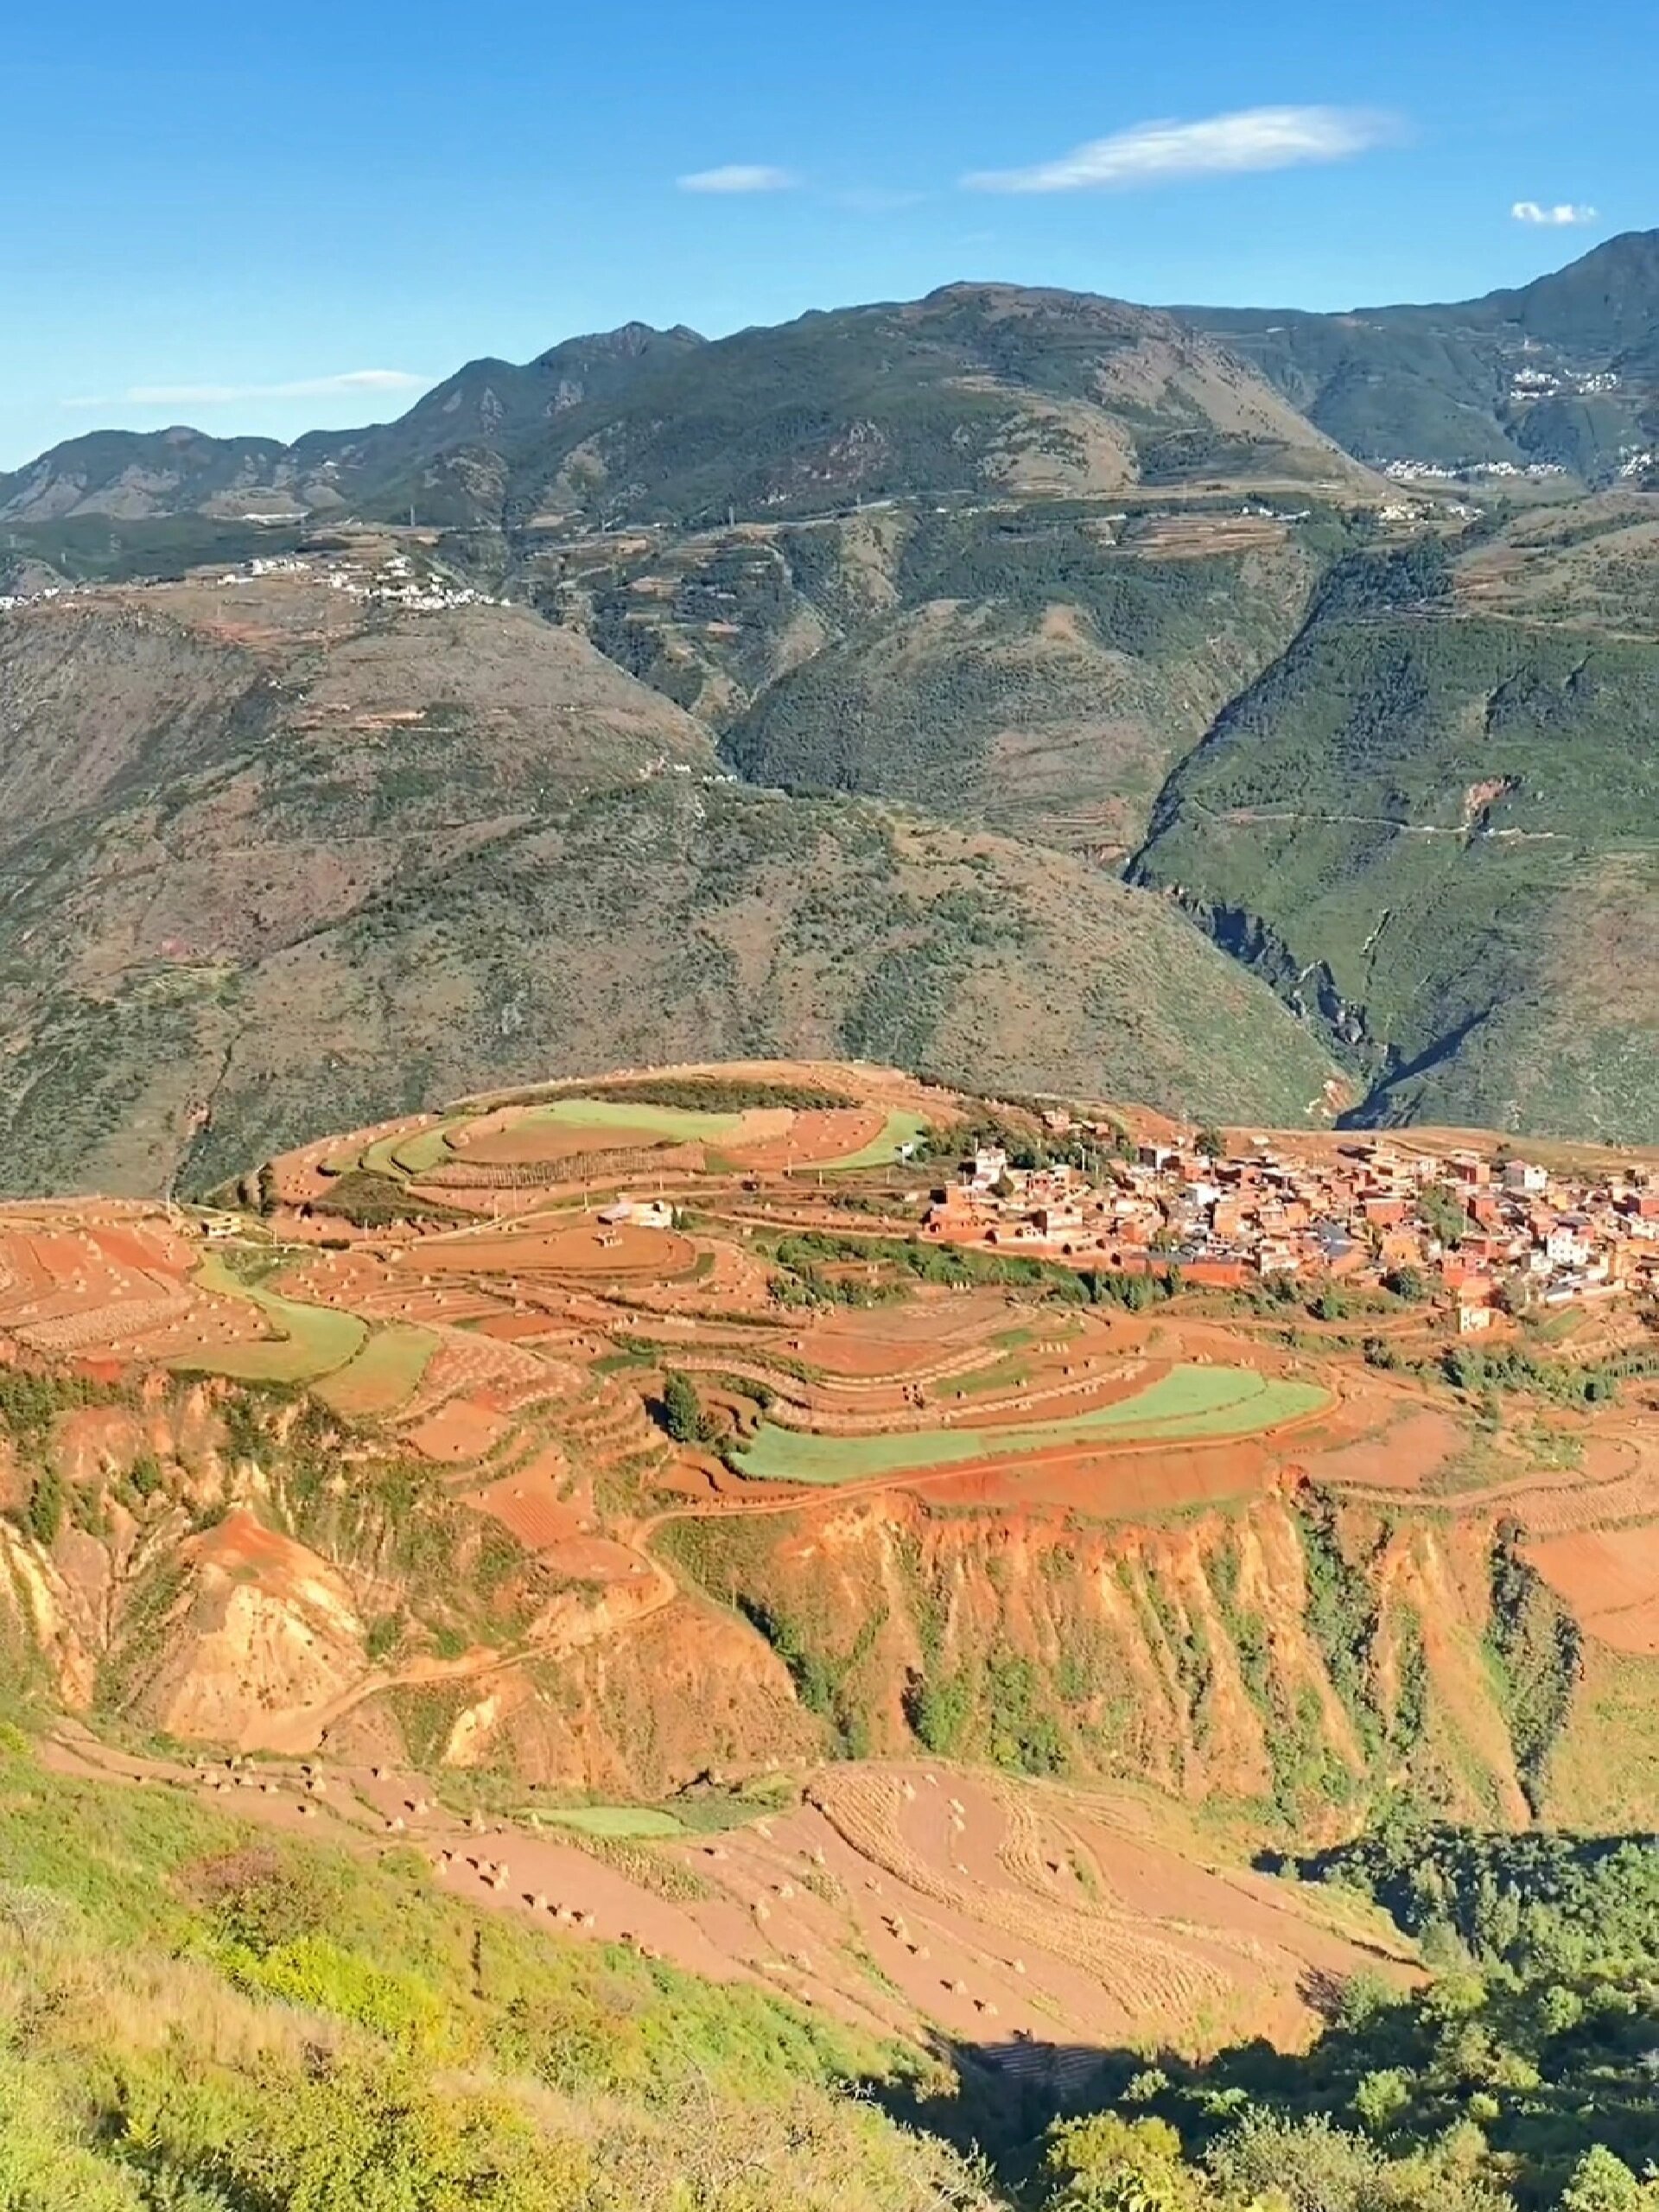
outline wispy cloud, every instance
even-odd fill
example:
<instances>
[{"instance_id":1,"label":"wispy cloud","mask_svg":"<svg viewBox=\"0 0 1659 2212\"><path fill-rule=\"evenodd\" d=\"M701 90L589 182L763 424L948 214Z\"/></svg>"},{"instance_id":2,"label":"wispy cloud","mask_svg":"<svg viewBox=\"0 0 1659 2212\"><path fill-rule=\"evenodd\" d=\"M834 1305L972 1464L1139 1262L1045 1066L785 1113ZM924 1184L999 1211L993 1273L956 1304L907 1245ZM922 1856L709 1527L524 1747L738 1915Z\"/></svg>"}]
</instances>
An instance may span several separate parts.
<instances>
[{"instance_id":1,"label":"wispy cloud","mask_svg":"<svg viewBox=\"0 0 1659 2212\"><path fill-rule=\"evenodd\" d=\"M801 179L785 168L761 164L733 163L682 175L676 181L680 191L700 194L729 195L776 193L796 188Z\"/></svg>"},{"instance_id":2,"label":"wispy cloud","mask_svg":"<svg viewBox=\"0 0 1659 2212\"><path fill-rule=\"evenodd\" d=\"M828 195L832 205L851 213L873 216L905 210L924 203L928 195L923 192L877 187L852 187L836 191Z\"/></svg>"},{"instance_id":3,"label":"wispy cloud","mask_svg":"<svg viewBox=\"0 0 1659 2212\"><path fill-rule=\"evenodd\" d=\"M191 384L130 386L117 394L71 397L61 404L71 408L99 409L118 404L150 407L233 405L252 401L405 393L428 387L435 379L409 372L389 369L366 369L284 382L260 384Z\"/></svg>"},{"instance_id":4,"label":"wispy cloud","mask_svg":"<svg viewBox=\"0 0 1659 2212\"><path fill-rule=\"evenodd\" d=\"M1513 203L1510 211L1512 219L1524 224L1553 226L1570 226L1591 224L1598 220L1598 210L1588 205L1568 203L1546 204L1523 200Z\"/></svg>"},{"instance_id":5,"label":"wispy cloud","mask_svg":"<svg viewBox=\"0 0 1659 2212\"><path fill-rule=\"evenodd\" d=\"M1270 170L1345 159L1397 139L1402 131L1399 118L1375 111L1315 105L1258 107L1191 122L1150 121L1079 146L1059 159L1024 168L975 172L961 179L968 189L1012 194L1047 194L1095 188L1122 188L1205 175Z\"/></svg>"}]
</instances>

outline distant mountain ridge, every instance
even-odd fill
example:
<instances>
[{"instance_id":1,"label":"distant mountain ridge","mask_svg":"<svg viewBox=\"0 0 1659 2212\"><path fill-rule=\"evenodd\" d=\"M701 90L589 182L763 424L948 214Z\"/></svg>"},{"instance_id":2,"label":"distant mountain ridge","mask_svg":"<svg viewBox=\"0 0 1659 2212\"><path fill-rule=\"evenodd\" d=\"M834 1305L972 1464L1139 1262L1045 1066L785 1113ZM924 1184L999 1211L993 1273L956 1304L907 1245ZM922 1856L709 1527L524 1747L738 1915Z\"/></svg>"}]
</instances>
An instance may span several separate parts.
<instances>
[{"instance_id":1,"label":"distant mountain ridge","mask_svg":"<svg viewBox=\"0 0 1659 2212\"><path fill-rule=\"evenodd\" d=\"M1177 313L1070 293L978 283L713 340L640 325L459 370L392 423L296 442L95 431L0 482L0 1020L10 1045L0 1100L12 1188L86 1179L125 1190L225 1171L269 1144L558 1065L822 1051L1254 1120L1425 1120L1659 1141L1659 499L1653 384L1659 233L1614 240L1548 279L1474 302L1334 316ZM1384 480L1484 457L1503 470L1556 451L1585 474L1492 491Z\"/></svg>"},{"instance_id":2,"label":"distant mountain ridge","mask_svg":"<svg viewBox=\"0 0 1659 2212\"><path fill-rule=\"evenodd\" d=\"M15 524L99 515L130 522L191 513L406 514L429 523L524 524L551 506L611 521L692 521L702 508L800 512L816 498L958 492L973 484L1154 482L1222 463L1249 475L1341 474L1325 441L1360 461L1551 462L1600 481L1659 438L1659 230L1624 233L1535 282L1460 302L1363 308L1343 315L1281 309L1139 307L1099 296L999 283L949 284L920 301L812 312L791 323L707 340L683 325L660 331L641 322L562 341L524 365L487 357L466 364L393 423L278 441L192 430L94 431L0 477L0 520Z\"/></svg>"},{"instance_id":3,"label":"distant mountain ridge","mask_svg":"<svg viewBox=\"0 0 1659 2212\"><path fill-rule=\"evenodd\" d=\"M1238 352L1310 419L1355 455L1373 462L1414 458L1446 466L1483 461L1551 462L1598 482L1659 440L1659 230L1623 233L1533 283L1456 303L1363 308L1340 315L1292 310L1180 308L1183 318Z\"/></svg>"},{"instance_id":4,"label":"distant mountain ridge","mask_svg":"<svg viewBox=\"0 0 1659 2212\"><path fill-rule=\"evenodd\" d=\"M957 495L987 488L1094 492L1211 475L1358 488L1356 467L1251 368L1169 314L1085 295L962 283L913 302L810 313L792 323L709 341L683 327L659 333L639 324L558 345L524 367L488 359L467 364L391 425L308 435L287 447L259 439L213 440L191 429L92 433L0 479L0 520L16 524L97 514L132 521L200 512L226 517L266 510L416 518L428 524L524 525L550 512L607 521L690 523L731 511L798 513L857 497Z\"/></svg>"}]
</instances>

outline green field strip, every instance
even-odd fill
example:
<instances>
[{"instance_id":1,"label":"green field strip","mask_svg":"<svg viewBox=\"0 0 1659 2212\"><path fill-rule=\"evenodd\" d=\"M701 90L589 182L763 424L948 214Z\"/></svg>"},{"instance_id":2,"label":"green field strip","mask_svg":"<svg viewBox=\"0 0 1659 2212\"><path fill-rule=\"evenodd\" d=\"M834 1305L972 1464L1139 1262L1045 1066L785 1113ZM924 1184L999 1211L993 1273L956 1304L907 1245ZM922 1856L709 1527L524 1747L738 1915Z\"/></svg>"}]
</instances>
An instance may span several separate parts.
<instances>
[{"instance_id":1,"label":"green field strip","mask_svg":"<svg viewBox=\"0 0 1659 2212\"><path fill-rule=\"evenodd\" d=\"M416 1179L426 1174L456 1157L449 1140L452 1132L464 1125L467 1116L448 1117L437 1124L394 1143L389 1156L397 1169Z\"/></svg>"},{"instance_id":2,"label":"green field strip","mask_svg":"<svg viewBox=\"0 0 1659 2212\"><path fill-rule=\"evenodd\" d=\"M948 1382L932 1386L936 1397L950 1388L958 1395L976 1395L1000 1390L1016 1390L1031 1380L1031 1370L1027 1363L1008 1357L980 1370L970 1370L949 1378Z\"/></svg>"},{"instance_id":3,"label":"green field strip","mask_svg":"<svg viewBox=\"0 0 1659 2212\"><path fill-rule=\"evenodd\" d=\"M570 1128L643 1132L678 1141L705 1141L728 1139L741 1132L744 1117L738 1113L706 1111L576 1096L563 1097L530 1109L523 1118L531 1123L552 1122Z\"/></svg>"},{"instance_id":4,"label":"green field strip","mask_svg":"<svg viewBox=\"0 0 1659 2212\"><path fill-rule=\"evenodd\" d=\"M740 1459L745 1474L756 1478L831 1485L995 1457L1012 1456L1074 1443L1084 1447L1092 1442L1175 1442L1245 1435L1319 1411L1330 1402L1330 1394L1313 1384L1263 1377L1253 1370L1184 1365L1129 1399L1065 1420L982 1428L959 1427L844 1438L804 1433L764 1422Z\"/></svg>"},{"instance_id":5,"label":"green field strip","mask_svg":"<svg viewBox=\"0 0 1659 2212\"><path fill-rule=\"evenodd\" d=\"M405 1404L418 1385L440 1340L433 1332L410 1324L394 1323L374 1332L356 1356L319 1384L315 1394L337 1412L349 1418L377 1419L391 1415Z\"/></svg>"},{"instance_id":6,"label":"green field strip","mask_svg":"<svg viewBox=\"0 0 1659 2212\"><path fill-rule=\"evenodd\" d=\"M591 1836L616 1840L679 1839L688 1834L685 1826L669 1811L647 1807L598 1805L553 1809L542 1805L536 1808L542 1821L558 1824Z\"/></svg>"},{"instance_id":7,"label":"green field strip","mask_svg":"<svg viewBox=\"0 0 1659 2212\"><path fill-rule=\"evenodd\" d=\"M889 1113L879 1135L854 1154L821 1164L825 1169L840 1171L887 1166L897 1160L901 1145L918 1143L931 1126L925 1118L911 1112L896 1110Z\"/></svg>"},{"instance_id":8,"label":"green field strip","mask_svg":"<svg viewBox=\"0 0 1659 2212\"><path fill-rule=\"evenodd\" d=\"M211 1294L243 1299L257 1306L281 1333L260 1342L203 1347L200 1351L178 1354L166 1363L176 1372L210 1372L247 1382L308 1382L346 1365L362 1350L369 1329L359 1316L292 1300L258 1287L243 1283L229 1272L217 1254L208 1254L195 1273L198 1285Z\"/></svg>"}]
</instances>

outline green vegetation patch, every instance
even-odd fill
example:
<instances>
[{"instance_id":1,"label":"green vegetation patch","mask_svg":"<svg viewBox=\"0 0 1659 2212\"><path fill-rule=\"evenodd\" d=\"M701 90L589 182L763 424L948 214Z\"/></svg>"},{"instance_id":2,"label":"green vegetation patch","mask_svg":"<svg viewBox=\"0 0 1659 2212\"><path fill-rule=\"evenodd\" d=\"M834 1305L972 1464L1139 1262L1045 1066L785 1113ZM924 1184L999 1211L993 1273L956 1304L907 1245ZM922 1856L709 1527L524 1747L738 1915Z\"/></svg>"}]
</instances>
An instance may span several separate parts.
<instances>
[{"instance_id":1,"label":"green vegetation patch","mask_svg":"<svg viewBox=\"0 0 1659 2212\"><path fill-rule=\"evenodd\" d=\"M393 1324L374 1332L355 1357L318 1384L316 1395L334 1411L348 1420L384 1418L397 1410L415 1391L440 1340L433 1332L407 1324Z\"/></svg>"},{"instance_id":2,"label":"green vegetation patch","mask_svg":"<svg viewBox=\"0 0 1659 2212\"><path fill-rule=\"evenodd\" d=\"M890 1165L899 1158L901 1147L918 1145L931 1126L925 1118L908 1111L896 1110L887 1115L881 1132L853 1154L823 1164L836 1170L849 1170Z\"/></svg>"},{"instance_id":3,"label":"green vegetation patch","mask_svg":"<svg viewBox=\"0 0 1659 2212\"><path fill-rule=\"evenodd\" d=\"M657 1808L624 1805L594 1805L590 1806L538 1809L542 1818L590 1836L624 1840L668 1839L682 1837L689 1831L672 1814Z\"/></svg>"},{"instance_id":4,"label":"green vegetation patch","mask_svg":"<svg viewBox=\"0 0 1659 2212\"><path fill-rule=\"evenodd\" d=\"M260 1287L238 1281L216 1253L204 1257L195 1276L199 1286L213 1294L244 1299L259 1307L279 1333L270 1338L245 1344L223 1343L175 1355L168 1363L175 1371L213 1373L250 1382L308 1383L346 1365L361 1351L368 1334L367 1325L358 1316L290 1300Z\"/></svg>"},{"instance_id":5,"label":"green vegetation patch","mask_svg":"<svg viewBox=\"0 0 1659 2212\"><path fill-rule=\"evenodd\" d=\"M766 1421L738 1459L743 1473L758 1478L832 1484L1090 1441L1185 1440L1249 1434L1318 1411L1331 1402L1328 1392L1311 1383L1265 1377L1250 1369L1183 1366L1130 1398L1068 1420L994 1427L937 1429L877 1436L840 1437L805 1433Z\"/></svg>"},{"instance_id":6,"label":"green vegetation patch","mask_svg":"<svg viewBox=\"0 0 1659 2212\"><path fill-rule=\"evenodd\" d=\"M443 1122L394 1143L391 1155L393 1166L416 1178L432 1172L452 1156L450 1133L465 1123L466 1116L447 1117Z\"/></svg>"},{"instance_id":7,"label":"green vegetation patch","mask_svg":"<svg viewBox=\"0 0 1659 2212\"><path fill-rule=\"evenodd\" d=\"M528 1122L553 1122L581 1128L648 1133L675 1141L703 1141L731 1137L741 1130L742 1117L740 1112L704 1110L656 1105L648 1102L585 1096L557 1098L531 1109L524 1117Z\"/></svg>"}]
</instances>

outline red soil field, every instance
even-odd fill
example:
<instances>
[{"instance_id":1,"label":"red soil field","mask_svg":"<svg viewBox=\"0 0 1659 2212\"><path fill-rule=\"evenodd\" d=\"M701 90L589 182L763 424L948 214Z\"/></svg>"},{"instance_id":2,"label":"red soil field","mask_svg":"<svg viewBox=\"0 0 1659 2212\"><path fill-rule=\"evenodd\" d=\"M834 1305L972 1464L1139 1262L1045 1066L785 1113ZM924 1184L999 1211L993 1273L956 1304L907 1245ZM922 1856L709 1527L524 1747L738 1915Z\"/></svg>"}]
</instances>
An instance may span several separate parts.
<instances>
[{"instance_id":1,"label":"red soil field","mask_svg":"<svg viewBox=\"0 0 1659 2212\"><path fill-rule=\"evenodd\" d=\"M512 1275L542 1271L612 1280L635 1278L656 1280L688 1272L696 1262L695 1247L677 1231L648 1230L626 1223L607 1227L591 1216L569 1226L548 1230L528 1229L492 1236L475 1236L423 1242L416 1256L423 1271Z\"/></svg>"},{"instance_id":2,"label":"red soil field","mask_svg":"<svg viewBox=\"0 0 1659 2212\"><path fill-rule=\"evenodd\" d=\"M1465 1433L1448 1414L1426 1406L1414 1410L1402 1402L1378 1432L1306 1457L1307 1474L1317 1482L1405 1491L1420 1490L1431 1482L1437 1470L1466 1446Z\"/></svg>"},{"instance_id":3,"label":"red soil field","mask_svg":"<svg viewBox=\"0 0 1659 2212\"><path fill-rule=\"evenodd\" d=\"M1659 1654L1659 1523L1592 1532L1587 1531L1548 1538L1527 1546L1527 1557L1577 1616L1590 1634L1618 1650L1643 1654Z\"/></svg>"},{"instance_id":4,"label":"red soil field","mask_svg":"<svg viewBox=\"0 0 1659 2212\"><path fill-rule=\"evenodd\" d=\"M832 1374L850 1377L901 1376L931 1362L987 1343L996 1334L1022 1324L1054 1336L1061 1326L1050 1317L1021 1314L1001 1291L931 1294L925 1289L902 1306L838 1309L809 1322L791 1345L801 1357Z\"/></svg>"},{"instance_id":5,"label":"red soil field","mask_svg":"<svg viewBox=\"0 0 1659 2212\"><path fill-rule=\"evenodd\" d=\"M559 1328L560 1324L556 1317L545 1312L491 1313L476 1324L478 1333L505 1342L529 1342L548 1337Z\"/></svg>"},{"instance_id":6,"label":"red soil field","mask_svg":"<svg viewBox=\"0 0 1659 2212\"><path fill-rule=\"evenodd\" d=\"M472 1400L457 1397L400 1430L404 1440L424 1457L446 1464L459 1464L480 1459L509 1433L511 1423L504 1415Z\"/></svg>"},{"instance_id":7,"label":"red soil field","mask_svg":"<svg viewBox=\"0 0 1659 2212\"><path fill-rule=\"evenodd\" d=\"M528 1551L541 1552L582 1537L585 1533L582 1516L576 1506L557 1496L554 1471L539 1464L500 1479L467 1501L503 1524ZM563 1472L562 1459L557 1471Z\"/></svg>"},{"instance_id":8,"label":"red soil field","mask_svg":"<svg viewBox=\"0 0 1659 2212\"><path fill-rule=\"evenodd\" d=\"M739 1166L756 1172L831 1163L858 1153L880 1136L886 1123L885 1113L872 1108L801 1109L787 1115L787 1128L766 1133L758 1128L753 1138L741 1135L721 1142L718 1150ZM753 1122L760 1124L763 1115L755 1113Z\"/></svg>"}]
</instances>

